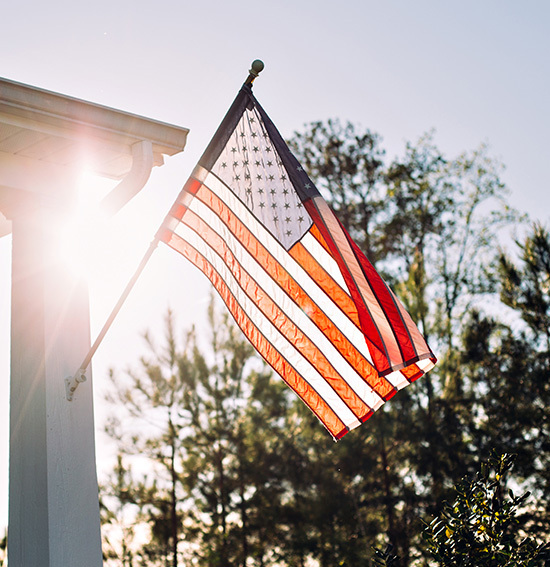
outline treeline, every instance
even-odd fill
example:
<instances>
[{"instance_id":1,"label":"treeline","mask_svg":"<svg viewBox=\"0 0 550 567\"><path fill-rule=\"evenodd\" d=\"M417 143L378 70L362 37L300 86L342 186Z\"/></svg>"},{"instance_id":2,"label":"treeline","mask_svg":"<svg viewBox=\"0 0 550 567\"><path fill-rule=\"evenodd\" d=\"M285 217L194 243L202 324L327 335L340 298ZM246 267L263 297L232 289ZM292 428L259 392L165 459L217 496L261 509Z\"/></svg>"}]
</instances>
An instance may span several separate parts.
<instances>
[{"instance_id":1,"label":"treeline","mask_svg":"<svg viewBox=\"0 0 550 567\"><path fill-rule=\"evenodd\" d=\"M397 395L362 426L335 444L310 412L258 358L228 316L211 304L208 315L210 336L207 342L192 329L180 336L172 313L167 316L166 333L159 345L147 336L148 352L127 375L112 374L113 416L105 427L120 451L117 463L101 490L105 556L108 564L130 566L153 565L333 567L371 565L374 548L394 547L385 560L398 567L451 564L436 556L422 536L424 525L439 517L456 497L455 484L474 473L493 454L516 453L515 465L498 481L518 493L529 490L532 495L517 508L517 517L503 528L509 545L531 536L546 542L550 531L550 237L542 225L531 225L507 257L499 248L502 231L527 225L508 205L500 167L484 147L451 159L444 157L428 134L393 161L386 160L379 136L349 124L330 121L310 124L289 142L294 152L358 244L399 295L440 360L435 369Z\"/></svg>"}]
</instances>

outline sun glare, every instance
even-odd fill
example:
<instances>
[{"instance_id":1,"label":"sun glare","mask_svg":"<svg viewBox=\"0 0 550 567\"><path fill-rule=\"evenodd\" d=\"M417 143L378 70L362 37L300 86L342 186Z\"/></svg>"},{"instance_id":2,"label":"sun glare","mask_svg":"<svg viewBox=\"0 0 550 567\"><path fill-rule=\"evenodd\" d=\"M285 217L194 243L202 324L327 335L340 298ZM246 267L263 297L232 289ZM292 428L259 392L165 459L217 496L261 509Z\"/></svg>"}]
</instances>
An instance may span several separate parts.
<instances>
[{"instance_id":1,"label":"sun glare","mask_svg":"<svg viewBox=\"0 0 550 567\"><path fill-rule=\"evenodd\" d=\"M109 218L100 208L101 199L112 189L114 183L94 175L86 169L79 178L76 201L73 207L66 215L64 220L58 228L57 256L62 266L76 277L86 277L100 265L102 255L104 251L104 237Z\"/></svg>"},{"instance_id":2,"label":"sun glare","mask_svg":"<svg viewBox=\"0 0 550 567\"><path fill-rule=\"evenodd\" d=\"M86 172L81 177L73 209L57 225L55 250L56 260L59 266L66 274L75 279L85 279L90 293L91 302L99 309L110 309L129 280L153 236L157 227L152 224L152 212L148 206L135 199L116 214L110 215L102 210L101 205L102 200L116 185L116 181L108 180Z\"/></svg>"}]
</instances>

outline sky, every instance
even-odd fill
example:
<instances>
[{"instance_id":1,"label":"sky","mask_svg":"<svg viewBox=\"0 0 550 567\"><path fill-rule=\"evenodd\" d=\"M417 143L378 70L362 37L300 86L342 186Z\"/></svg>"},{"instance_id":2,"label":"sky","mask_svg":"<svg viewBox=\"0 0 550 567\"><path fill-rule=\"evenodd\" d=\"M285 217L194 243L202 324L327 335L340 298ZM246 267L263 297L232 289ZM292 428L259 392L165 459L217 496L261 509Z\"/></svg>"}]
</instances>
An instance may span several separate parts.
<instances>
[{"instance_id":1,"label":"sky","mask_svg":"<svg viewBox=\"0 0 550 567\"><path fill-rule=\"evenodd\" d=\"M312 121L334 118L348 120L379 133L389 157L402 154L406 143L433 129L435 142L449 158L485 143L505 167L501 177L510 189L510 203L533 219L550 225L550 190L546 165L550 156L550 33L550 4L544 0L464 0L456 3L433 0L344 0L338 4L327 0L232 1L144 0L49 1L45 2L18 0L2 7L4 25L0 37L0 76L190 129L186 150L155 169L143 191L93 237L96 245L89 267L92 338L96 336L140 260L154 234L239 89L254 59L263 59L266 68L254 84L254 93L285 138ZM160 338L167 309L172 308L181 331L195 324L200 330L210 293L208 283L184 259L165 247L157 250L93 360L98 467L100 479L112 461L113 452L101 429L109 410L103 400L107 370L135 367L144 348L142 335L147 329ZM10 271L11 238L0 238L0 531L7 522ZM91 199L111 186L97 179L90 190Z\"/></svg>"}]
</instances>

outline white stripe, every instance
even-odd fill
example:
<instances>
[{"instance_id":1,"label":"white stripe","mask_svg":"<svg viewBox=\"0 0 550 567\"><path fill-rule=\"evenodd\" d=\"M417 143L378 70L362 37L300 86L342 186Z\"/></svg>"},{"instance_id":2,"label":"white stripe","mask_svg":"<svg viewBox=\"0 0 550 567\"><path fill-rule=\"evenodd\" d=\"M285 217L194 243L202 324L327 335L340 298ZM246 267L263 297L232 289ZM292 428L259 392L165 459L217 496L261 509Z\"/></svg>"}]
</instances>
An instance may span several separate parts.
<instances>
[{"instance_id":1,"label":"white stripe","mask_svg":"<svg viewBox=\"0 0 550 567\"><path fill-rule=\"evenodd\" d=\"M344 279L337 263L334 259L309 231L300 241L313 257L342 288L347 294L351 297L348 287Z\"/></svg>"},{"instance_id":2,"label":"white stripe","mask_svg":"<svg viewBox=\"0 0 550 567\"><path fill-rule=\"evenodd\" d=\"M416 363L418 367L426 373L427 372L432 369L435 365L432 361L427 358L425 359L420 360Z\"/></svg>"},{"instance_id":3,"label":"white stripe","mask_svg":"<svg viewBox=\"0 0 550 567\"><path fill-rule=\"evenodd\" d=\"M301 308L279 286L233 234L225 224L204 204L198 199L194 199L189 208L207 223L210 228L219 234L234 254L240 264L251 276L273 301L286 315L313 343L323 353L339 375L341 375L358 396L372 409L381 402L381 398L365 381L341 354L333 344L319 329ZM184 237L177 228L176 233Z\"/></svg>"},{"instance_id":4,"label":"white stripe","mask_svg":"<svg viewBox=\"0 0 550 567\"><path fill-rule=\"evenodd\" d=\"M370 353L363 334L360 330L296 261L290 255L271 234L258 221L229 189L213 175L207 174L204 179L204 184L228 206L240 220L269 251L274 258L282 265L291 276L304 290L350 342L361 354L374 367ZM207 171L203 169L199 174Z\"/></svg>"},{"instance_id":5,"label":"white stripe","mask_svg":"<svg viewBox=\"0 0 550 567\"><path fill-rule=\"evenodd\" d=\"M256 327L266 338L286 359L296 370L315 390L349 429L359 426L360 422L347 406L303 355L288 341L259 309L240 287L229 269L219 255L197 234L188 227L180 223L179 235L200 252L213 266L218 272L244 311Z\"/></svg>"},{"instance_id":6,"label":"white stripe","mask_svg":"<svg viewBox=\"0 0 550 567\"><path fill-rule=\"evenodd\" d=\"M365 276L363 269L356 257L351 245L347 240L345 234L341 231L340 226L335 216L323 198L319 195L312 198L328 230L334 229L340 231L341 241L340 251L343 260L346 264L350 274L356 284L356 288L361 295L364 303L368 309L372 321L377 329L388 355L388 361L390 365L403 363L403 356L389 318L386 314L381 302L377 298L371 283ZM383 281L385 289L381 293L385 293L389 289Z\"/></svg>"},{"instance_id":7,"label":"white stripe","mask_svg":"<svg viewBox=\"0 0 550 567\"><path fill-rule=\"evenodd\" d=\"M411 383L404 377L401 371L395 371L385 376L385 377L397 390L402 389ZM432 369L435 365L432 361L426 358L416 362L416 365L425 373Z\"/></svg>"},{"instance_id":8,"label":"white stripe","mask_svg":"<svg viewBox=\"0 0 550 567\"><path fill-rule=\"evenodd\" d=\"M385 376L386 379L398 390L402 389L409 385L410 383L404 376L400 371L395 371Z\"/></svg>"},{"instance_id":9,"label":"white stripe","mask_svg":"<svg viewBox=\"0 0 550 567\"><path fill-rule=\"evenodd\" d=\"M415 324L410 315L395 295L391 289L390 292L395 300L405 325L410 335L414 349L418 356L431 355L429 352L429 348L424 337L420 332L417 325Z\"/></svg>"}]
</instances>

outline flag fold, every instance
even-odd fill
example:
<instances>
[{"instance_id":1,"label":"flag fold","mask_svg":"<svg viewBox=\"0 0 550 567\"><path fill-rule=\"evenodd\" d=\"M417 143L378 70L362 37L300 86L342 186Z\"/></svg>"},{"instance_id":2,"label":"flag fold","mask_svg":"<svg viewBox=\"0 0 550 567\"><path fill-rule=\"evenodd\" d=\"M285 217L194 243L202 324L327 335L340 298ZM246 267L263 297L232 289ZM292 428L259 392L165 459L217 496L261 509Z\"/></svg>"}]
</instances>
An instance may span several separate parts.
<instances>
[{"instance_id":1,"label":"flag fold","mask_svg":"<svg viewBox=\"0 0 550 567\"><path fill-rule=\"evenodd\" d=\"M399 390L418 378L434 366L437 360L408 313L345 230L304 171L253 94L250 85L244 85L166 218L156 237L187 258L209 278L239 326L260 354L321 421L336 440L361 424Z\"/></svg>"}]
</instances>

